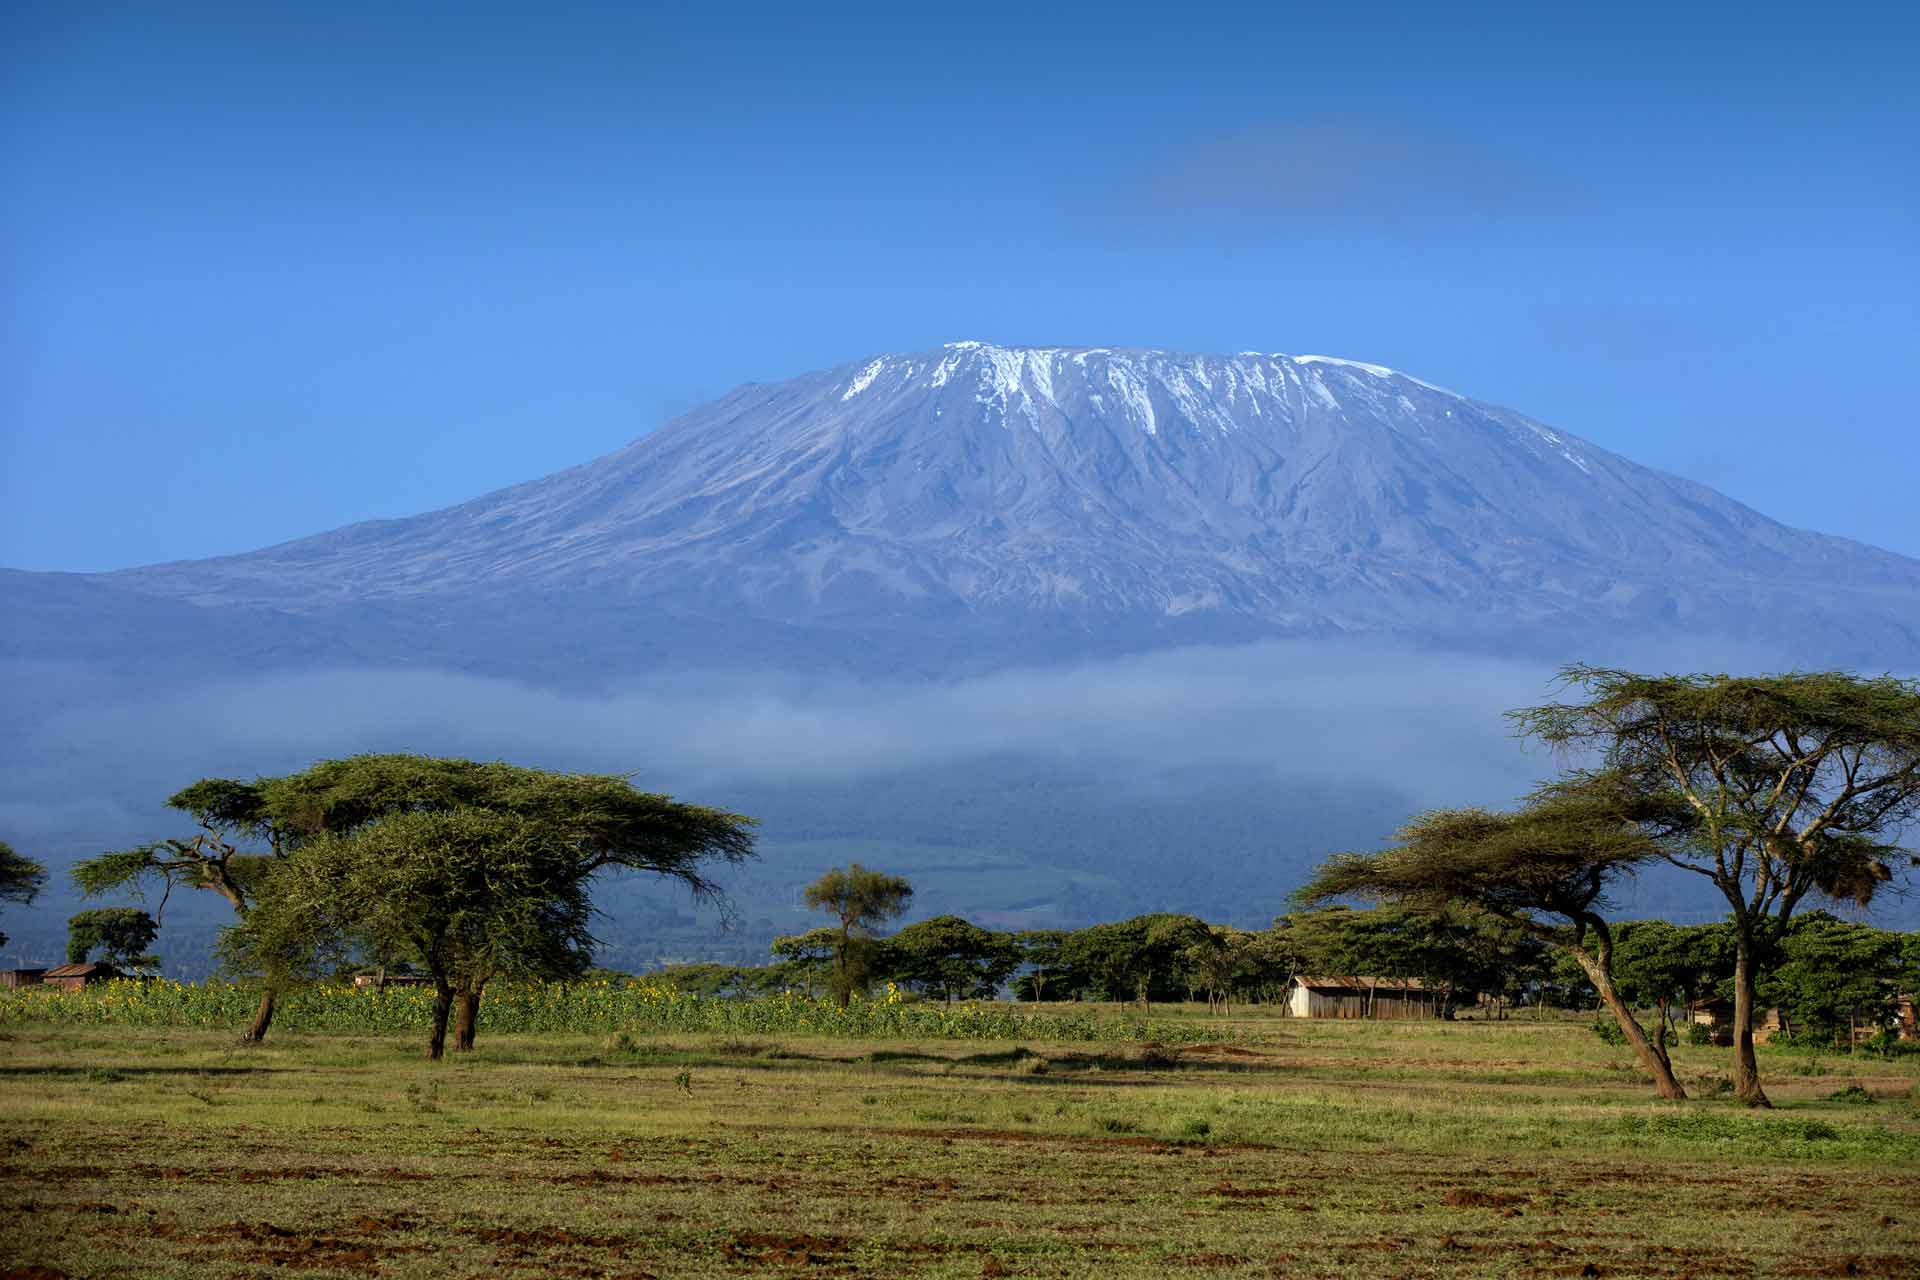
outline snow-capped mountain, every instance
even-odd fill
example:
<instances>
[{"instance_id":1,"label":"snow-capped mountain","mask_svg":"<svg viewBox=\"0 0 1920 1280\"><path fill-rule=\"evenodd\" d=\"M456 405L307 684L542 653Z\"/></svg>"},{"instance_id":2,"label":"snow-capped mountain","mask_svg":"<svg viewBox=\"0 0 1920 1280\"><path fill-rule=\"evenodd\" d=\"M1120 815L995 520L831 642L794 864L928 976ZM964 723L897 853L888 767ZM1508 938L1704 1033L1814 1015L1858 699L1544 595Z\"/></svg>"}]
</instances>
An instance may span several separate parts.
<instances>
[{"instance_id":1,"label":"snow-capped mountain","mask_svg":"<svg viewBox=\"0 0 1920 1280\"><path fill-rule=\"evenodd\" d=\"M389 649L408 659L538 669L561 653L602 666L620 656L790 658L851 632L910 638L930 630L969 652L1021 657L1020 646L1138 648L1171 641L1274 634L1379 633L1546 652L1566 640L1658 629L1776 640L1813 662L1896 662L1920 654L1920 561L1782 525L1704 487L1639 465L1532 419L1379 366L1315 355L1205 355L1113 348L1010 348L963 341L740 389L601 459L436 513L354 526L237 557L148 567L57 584L111 601L220 611L274 635L268 647L285 658L335 648L376 661Z\"/></svg>"},{"instance_id":2,"label":"snow-capped mountain","mask_svg":"<svg viewBox=\"0 0 1920 1280\"><path fill-rule=\"evenodd\" d=\"M197 775L271 772L354 750L426 750L599 770L644 767L649 782L762 817L768 864L738 890L754 914L782 920L796 886L852 855L915 877L927 906L1003 923L1078 922L1172 908L1257 924L1329 849L1369 847L1429 804L1504 803L1544 771L1506 738L1499 711L1539 699L1553 666L1571 660L1724 669L1920 668L1920 562L1777 523L1697 484L1645 468L1548 425L1385 368L1325 357L954 344L741 388L602 459L441 511L343 529L240 556L91 575L0 573L0 695L12 730L0 746L0 812L17 846L78 855L168 830L158 799ZM1180 645L1291 636L1303 641L1223 650ZM1680 895L1675 909L1714 919L1721 905Z\"/></svg>"}]
</instances>

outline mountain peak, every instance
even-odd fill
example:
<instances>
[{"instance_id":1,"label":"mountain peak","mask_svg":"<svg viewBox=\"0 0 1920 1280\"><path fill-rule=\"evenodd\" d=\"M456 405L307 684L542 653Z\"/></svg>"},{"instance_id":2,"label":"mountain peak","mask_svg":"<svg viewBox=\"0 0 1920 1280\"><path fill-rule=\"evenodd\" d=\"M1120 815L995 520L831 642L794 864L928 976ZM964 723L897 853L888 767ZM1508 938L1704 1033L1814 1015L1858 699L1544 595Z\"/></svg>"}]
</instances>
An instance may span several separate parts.
<instances>
[{"instance_id":1,"label":"mountain peak","mask_svg":"<svg viewBox=\"0 0 1920 1280\"><path fill-rule=\"evenodd\" d=\"M239 605L296 614L364 608L464 617L489 600L559 602L580 619L608 609L710 635L705 619L779 628L968 627L1018 637L1041 625L1107 638L1159 635L1177 618L1185 635L1379 632L1444 637L1634 633L1651 628L1804 635L1810 660L1920 635L1920 563L1783 526L1702 486L1652 470L1516 412L1472 399L1377 364L1322 355L1188 353L1140 348L1008 346L968 339L917 352L884 354L773 384L745 386L598 460L434 513L343 529L243 556L111 574L111 584L199 605Z\"/></svg>"}]
</instances>

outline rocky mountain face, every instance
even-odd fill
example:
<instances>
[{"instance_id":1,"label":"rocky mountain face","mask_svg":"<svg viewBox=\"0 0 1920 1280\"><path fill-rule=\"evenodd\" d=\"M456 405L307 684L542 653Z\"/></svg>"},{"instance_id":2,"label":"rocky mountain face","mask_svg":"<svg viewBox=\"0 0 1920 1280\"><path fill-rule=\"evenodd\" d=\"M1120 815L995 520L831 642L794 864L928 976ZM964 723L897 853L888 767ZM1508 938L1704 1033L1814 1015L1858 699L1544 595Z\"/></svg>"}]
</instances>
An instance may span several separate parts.
<instances>
[{"instance_id":1,"label":"rocky mountain face","mask_svg":"<svg viewBox=\"0 0 1920 1280\"><path fill-rule=\"evenodd\" d=\"M63 624L35 640L31 624L10 645L110 648L144 610L168 634L217 613L226 656L287 663L339 655L558 675L559 652L601 668L628 659L810 664L864 635L874 661L1000 663L1252 636L1374 633L1496 651L1550 653L1573 637L1656 631L1767 638L1816 662L1881 662L1920 651L1920 561L1781 525L1700 485L1646 468L1529 418L1377 366L1317 356L1191 354L1103 348L1006 348L965 341L927 352L884 356L770 385L747 385L604 458L442 511L350 527L245 555L80 577L7 575L0 592Z\"/></svg>"}]
</instances>

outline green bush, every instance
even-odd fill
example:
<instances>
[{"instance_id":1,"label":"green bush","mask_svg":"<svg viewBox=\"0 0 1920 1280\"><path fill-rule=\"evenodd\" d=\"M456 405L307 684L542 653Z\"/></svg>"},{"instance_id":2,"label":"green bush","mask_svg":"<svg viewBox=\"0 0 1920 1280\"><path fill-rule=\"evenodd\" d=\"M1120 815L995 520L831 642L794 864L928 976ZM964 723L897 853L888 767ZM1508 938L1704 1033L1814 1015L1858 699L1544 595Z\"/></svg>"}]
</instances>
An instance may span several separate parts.
<instances>
[{"instance_id":1,"label":"green bush","mask_svg":"<svg viewBox=\"0 0 1920 1280\"><path fill-rule=\"evenodd\" d=\"M1593 1031L1604 1043L1614 1046L1625 1046L1627 1037L1616 1020L1609 1016L1601 1016L1596 1018L1590 1026ZM1672 1027L1665 1027L1662 1032L1666 1046L1671 1047L1678 1045L1678 1036Z\"/></svg>"}]
</instances>

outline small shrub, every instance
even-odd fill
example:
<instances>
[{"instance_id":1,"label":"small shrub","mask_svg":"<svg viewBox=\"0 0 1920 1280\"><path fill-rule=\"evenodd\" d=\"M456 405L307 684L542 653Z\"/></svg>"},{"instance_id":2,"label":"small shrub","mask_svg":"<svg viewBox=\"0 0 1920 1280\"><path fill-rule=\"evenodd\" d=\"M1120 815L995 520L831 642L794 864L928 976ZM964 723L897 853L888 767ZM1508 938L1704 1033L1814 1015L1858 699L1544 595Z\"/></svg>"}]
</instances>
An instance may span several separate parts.
<instances>
[{"instance_id":1,"label":"small shrub","mask_svg":"<svg viewBox=\"0 0 1920 1280\"><path fill-rule=\"evenodd\" d=\"M1595 1019L1591 1025L1592 1031L1602 1042L1611 1046L1623 1046L1626 1042L1625 1034L1614 1019L1601 1017Z\"/></svg>"},{"instance_id":2,"label":"small shrub","mask_svg":"<svg viewBox=\"0 0 1920 1280\"><path fill-rule=\"evenodd\" d=\"M86 1071L84 1078L89 1084L106 1084L124 1082L128 1078L124 1073L110 1068L92 1067Z\"/></svg>"},{"instance_id":3,"label":"small shrub","mask_svg":"<svg viewBox=\"0 0 1920 1280\"><path fill-rule=\"evenodd\" d=\"M1867 1105L1875 1103L1872 1093L1856 1083L1826 1095L1825 1101L1839 1103L1858 1105Z\"/></svg>"},{"instance_id":4,"label":"small shrub","mask_svg":"<svg viewBox=\"0 0 1920 1280\"><path fill-rule=\"evenodd\" d=\"M1179 1131L1182 1137L1197 1139L1207 1137L1211 1132L1211 1126L1209 1121L1204 1118L1194 1117L1185 1120L1181 1123Z\"/></svg>"},{"instance_id":5,"label":"small shrub","mask_svg":"<svg viewBox=\"0 0 1920 1280\"><path fill-rule=\"evenodd\" d=\"M1887 1060L1912 1055L1920 1055L1920 1041L1904 1041L1900 1039L1894 1029L1884 1028L1873 1036L1861 1042L1858 1050Z\"/></svg>"},{"instance_id":6,"label":"small shrub","mask_svg":"<svg viewBox=\"0 0 1920 1280\"><path fill-rule=\"evenodd\" d=\"M1174 1068L1180 1063L1177 1053L1169 1052L1164 1045L1150 1042L1142 1046L1137 1060L1140 1066L1149 1070L1161 1070Z\"/></svg>"},{"instance_id":7,"label":"small shrub","mask_svg":"<svg viewBox=\"0 0 1920 1280\"><path fill-rule=\"evenodd\" d=\"M1806 1060L1793 1066L1791 1070L1794 1074L1807 1077L1823 1077L1831 1074L1831 1069L1822 1062L1818 1054L1810 1054Z\"/></svg>"},{"instance_id":8,"label":"small shrub","mask_svg":"<svg viewBox=\"0 0 1920 1280\"><path fill-rule=\"evenodd\" d=\"M1113 1134L1130 1134L1138 1132L1139 1126L1137 1122L1127 1117L1111 1116L1102 1116L1094 1119L1094 1128L1098 1131Z\"/></svg>"},{"instance_id":9,"label":"small shrub","mask_svg":"<svg viewBox=\"0 0 1920 1280\"><path fill-rule=\"evenodd\" d=\"M1722 1097L1732 1095L1734 1088L1731 1078L1722 1074L1708 1073L1700 1077L1697 1088L1703 1097Z\"/></svg>"},{"instance_id":10,"label":"small shrub","mask_svg":"<svg viewBox=\"0 0 1920 1280\"><path fill-rule=\"evenodd\" d=\"M1688 1028L1687 1035L1687 1044L1696 1047L1710 1046L1714 1043L1712 1030L1709 1026L1698 1023L1691 1023Z\"/></svg>"}]
</instances>

